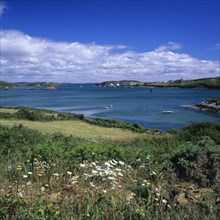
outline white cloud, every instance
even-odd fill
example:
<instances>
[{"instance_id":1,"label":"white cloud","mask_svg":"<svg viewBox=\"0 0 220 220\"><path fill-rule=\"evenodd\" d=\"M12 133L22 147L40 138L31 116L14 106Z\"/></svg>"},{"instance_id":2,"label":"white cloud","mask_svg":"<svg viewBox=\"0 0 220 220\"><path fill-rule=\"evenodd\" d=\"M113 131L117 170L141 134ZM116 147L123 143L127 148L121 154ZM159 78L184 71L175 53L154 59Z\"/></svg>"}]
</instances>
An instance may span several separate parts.
<instances>
[{"instance_id":1,"label":"white cloud","mask_svg":"<svg viewBox=\"0 0 220 220\"><path fill-rule=\"evenodd\" d=\"M32 37L21 32L13 30L3 30L0 32L1 42L1 56L0 60L1 70L1 80L10 81L46 81L69 82L96 82L108 80L135 79L145 81L156 81L183 78L185 79L194 78L210 77L219 75L219 64L217 61L201 60L195 58L187 54L174 53L173 51L181 48L181 45L173 42L161 46L153 51L140 53L130 50L122 45L98 45L94 43L88 44L84 44L77 42L67 43L69 42L56 42L49 40L40 38Z\"/></svg>"},{"instance_id":2,"label":"white cloud","mask_svg":"<svg viewBox=\"0 0 220 220\"><path fill-rule=\"evenodd\" d=\"M7 8L7 7L4 2L0 1L0 16L2 16L4 12Z\"/></svg>"},{"instance_id":3,"label":"white cloud","mask_svg":"<svg viewBox=\"0 0 220 220\"><path fill-rule=\"evenodd\" d=\"M173 42L168 42L167 44L163 45L162 45L155 50L156 51L158 52L169 51L177 50L182 48L181 44L180 44Z\"/></svg>"}]
</instances>

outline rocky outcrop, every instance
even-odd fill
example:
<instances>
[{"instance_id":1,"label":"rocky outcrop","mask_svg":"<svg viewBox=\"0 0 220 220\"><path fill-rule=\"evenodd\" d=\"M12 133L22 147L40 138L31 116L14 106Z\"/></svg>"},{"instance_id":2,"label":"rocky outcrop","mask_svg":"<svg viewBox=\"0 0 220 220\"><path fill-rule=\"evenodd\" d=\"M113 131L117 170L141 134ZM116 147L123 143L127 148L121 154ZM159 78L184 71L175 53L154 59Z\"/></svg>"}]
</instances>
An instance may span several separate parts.
<instances>
[{"instance_id":1,"label":"rocky outcrop","mask_svg":"<svg viewBox=\"0 0 220 220\"><path fill-rule=\"evenodd\" d=\"M216 98L213 98L202 102L198 104L192 105L186 105L182 107L187 107L192 109L204 111L220 114L220 97Z\"/></svg>"}]
</instances>

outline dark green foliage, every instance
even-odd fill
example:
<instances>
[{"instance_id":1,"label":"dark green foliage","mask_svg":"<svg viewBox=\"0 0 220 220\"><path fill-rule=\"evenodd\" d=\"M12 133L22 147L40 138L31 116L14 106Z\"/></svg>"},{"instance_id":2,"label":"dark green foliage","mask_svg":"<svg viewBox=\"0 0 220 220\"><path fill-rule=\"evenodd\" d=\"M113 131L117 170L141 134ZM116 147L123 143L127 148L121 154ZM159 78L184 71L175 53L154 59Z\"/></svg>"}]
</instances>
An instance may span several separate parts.
<instances>
[{"instance_id":1,"label":"dark green foliage","mask_svg":"<svg viewBox=\"0 0 220 220\"><path fill-rule=\"evenodd\" d=\"M30 110L22 108L23 109L21 109L17 111L19 112L15 113L18 119L24 119L32 121L38 121L43 118L43 114L40 112L36 110Z\"/></svg>"},{"instance_id":2,"label":"dark green foliage","mask_svg":"<svg viewBox=\"0 0 220 220\"><path fill-rule=\"evenodd\" d=\"M179 133L179 140L186 141L190 141L195 143L199 141L200 140L202 136L208 136L218 144L220 144L220 123L212 123L206 122L208 123L194 123L184 128L182 132Z\"/></svg>"},{"instance_id":3,"label":"dark green foliage","mask_svg":"<svg viewBox=\"0 0 220 220\"><path fill-rule=\"evenodd\" d=\"M88 118L84 119L89 123L92 124L105 127L118 128L126 129L141 133L144 132L148 131L148 129L146 129L139 124L137 122L133 124L124 122L119 120L108 119L100 118Z\"/></svg>"},{"instance_id":4,"label":"dark green foliage","mask_svg":"<svg viewBox=\"0 0 220 220\"><path fill-rule=\"evenodd\" d=\"M25 154L29 151L26 150L33 148L36 144L43 142L45 140L45 136L41 133L37 131L30 129L27 128L21 125L17 126L15 126L11 128L10 128L3 126L0 127L0 139L1 147L0 151L2 156L5 156L9 154L9 153L13 155L15 152L19 152Z\"/></svg>"},{"instance_id":5,"label":"dark green foliage","mask_svg":"<svg viewBox=\"0 0 220 220\"><path fill-rule=\"evenodd\" d=\"M82 114L67 113L59 113L57 116L58 119L59 117L59 120L72 120L77 119L81 120L84 119L84 115Z\"/></svg>"},{"instance_id":6,"label":"dark green foliage","mask_svg":"<svg viewBox=\"0 0 220 220\"><path fill-rule=\"evenodd\" d=\"M12 113L0 112L0 118L3 119L10 119L15 118L17 117L11 114Z\"/></svg>"},{"instance_id":7,"label":"dark green foliage","mask_svg":"<svg viewBox=\"0 0 220 220\"><path fill-rule=\"evenodd\" d=\"M191 181L195 182L201 186L209 186L213 185L218 174L220 166L220 146L216 145L209 137L203 137L201 141L196 144L187 143L183 145L180 149L170 155L170 160L178 177L183 180L188 182Z\"/></svg>"}]
</instances>

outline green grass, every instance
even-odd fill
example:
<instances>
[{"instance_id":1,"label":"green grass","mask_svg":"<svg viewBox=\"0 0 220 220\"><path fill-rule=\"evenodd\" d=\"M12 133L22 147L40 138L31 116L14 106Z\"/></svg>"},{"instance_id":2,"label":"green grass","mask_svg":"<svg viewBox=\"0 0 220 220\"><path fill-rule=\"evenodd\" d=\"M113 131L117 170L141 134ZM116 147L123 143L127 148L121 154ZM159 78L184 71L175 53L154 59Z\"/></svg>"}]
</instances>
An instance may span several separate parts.
<instances>
[{"instance_id":1,"label":"green grass","mask_svg":"<svg viewBox=\"0 0 220 220\"><path fill-rule=\"evenodd\" d=\"M8 113L13 114L17 112L18 110L17 109L9 108L0 108L0 113Z\"/></svg>"},{"instance_id":2,"label":"green grass","mask_svg":"<svg viewBox=\"0 0 220 220\"><path fill-rule=\"evenodd\" d=\"M19 120L6 120L2 119L1 118L0 123L2 125L12 126L21 124L30 128L35 129L41 132L46 133L54 133L58 132L62 133L66 135L71 135L75 137L93 140L91 139L97 140L104 139L119 140L130 141L138 137L145 136L144 134L140 134L130 131L117 128L108 128L92 125L88 123L81 121L77 120L69 121L63 121L41 122L37 121Z\"/></svg>"}]
</instances>

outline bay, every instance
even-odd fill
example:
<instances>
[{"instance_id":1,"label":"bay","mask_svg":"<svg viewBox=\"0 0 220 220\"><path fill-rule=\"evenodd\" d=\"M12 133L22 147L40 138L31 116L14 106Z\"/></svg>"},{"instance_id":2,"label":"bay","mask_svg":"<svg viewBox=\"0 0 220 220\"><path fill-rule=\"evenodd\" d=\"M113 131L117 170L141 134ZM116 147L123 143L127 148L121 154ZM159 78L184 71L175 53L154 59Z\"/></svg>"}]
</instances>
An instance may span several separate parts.
<instances>
[{"instance_id":1,"label":"bay","mask_svg":"<svg viewBox=\"0 0 220 220\"><path fill-rule=\"evenodd\" d=\"M219 115L190 109L183 107L185 105L197 104L207 99L220 96L220 90L204 89L189 89L167 88L148 88L114 87L94 87L93 84L61 84L56 91L40 90L29 90L28 87L17 87L12 90L0 92L0 106L19 106L30 107L54 110L62 112L67 112L83 114L87 117L109 118L121 120L132 123L137 122L147 128L161 129L164 130L175 128L176 129L180 129L193 122L219 122ZM173 114L163 114L163 111L173 111Z\"/></svg>"}]
</instances>

